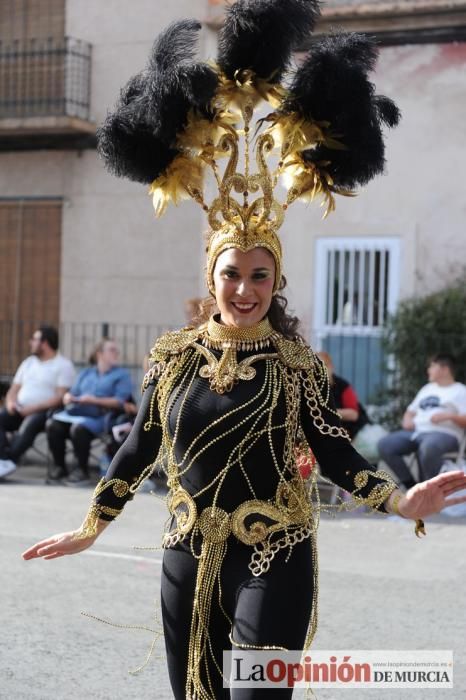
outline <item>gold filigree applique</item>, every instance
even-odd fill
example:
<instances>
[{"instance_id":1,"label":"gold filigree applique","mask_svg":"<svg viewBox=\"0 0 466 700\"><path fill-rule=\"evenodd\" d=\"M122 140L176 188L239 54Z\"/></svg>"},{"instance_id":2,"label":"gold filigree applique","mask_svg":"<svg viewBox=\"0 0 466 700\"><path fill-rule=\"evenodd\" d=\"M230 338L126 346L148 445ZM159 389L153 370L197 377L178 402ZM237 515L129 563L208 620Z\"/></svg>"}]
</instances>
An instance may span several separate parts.
<instances>
[{"instance_id":1,"label":"gold filigree applique","mask_svg":"<svg viewBox=\"0 0 466 700\"><path fill-rule=\"evenodd\" d=\"M207 359L207 364L202 366L198 372L201 377L209 380L210 388L220 394L231 391L234 385L240 380L250 380L255 377L256 371L252 364L260 360L278 357L274 354L270 353L265 353L248 357L240 362L237 359L237 352L235 348L225 348L218 360L213 353L205 347L195 343L196 349Z\"/></svg>"},{"instance_id":2,"label":"gold filigree applique","mask_svg":"<svg viewBox=\"0 0 466 700\"><path fill-rule=\"evenodd\" d=\"M200 531L204 539L212 543L218 543L227 539L231 532L243 544L253 546L268 539L271 534L294 526L310 524L313 512L308 493L301 478L297 477L289 482L280 482L273 501L252 499L244 502L230 515L217 506L205 508L198 516L195 501L184 488L178 485L168 498L169 512L176 517L175 528L165 535L164 548L173 546L181 540L193 529ZM254 518L254 522L247 522L250 518Z\"/></svg>"},{"instance_id":3,"label":"gold filigree applique","mask_svg":"<svg viewBox=\"0 0 466 700\"><path fill-rule=\"evenodd\" d=\"M115 509L105 506L94 504L92 504L89 509L81 526L73 535L73 539L85 539L96 536L98 533L98 522L102 515L106 515L113 519L117 517L121 512L122 509Z\"/></svg>"},{"instance_id":4,"label":"gold filigree applique","mask_svg":"<svg viewBox=\"0 0 466 700\"><path fill-rule=\"evenodd\" d=\"M100 480L96 486L93 494L93 498L97 497L104 491L110 488L112 488L114 495L118 497L125 497L128 493L130 489L129 484L125 481L121 479L116 479L116 478L108 480L107 481L105 477Z\"/></svg>"}]
</instances>

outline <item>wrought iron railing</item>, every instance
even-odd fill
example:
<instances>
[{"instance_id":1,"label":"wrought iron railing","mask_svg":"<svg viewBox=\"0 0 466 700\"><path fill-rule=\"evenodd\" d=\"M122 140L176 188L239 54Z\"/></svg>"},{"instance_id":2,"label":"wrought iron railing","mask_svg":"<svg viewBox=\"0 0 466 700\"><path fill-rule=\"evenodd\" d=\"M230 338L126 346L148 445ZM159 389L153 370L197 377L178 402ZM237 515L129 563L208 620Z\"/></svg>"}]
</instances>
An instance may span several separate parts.
<instances>
[{"instance_id":1,"label":"wrought iron railing","mask_svg":"<svg viewBox=\"0 0 466 700\"><path fill-rule=\"evenodd\" d=\"M395 399L405 407L413 397L412 392L406 393L399 377L398 369L393 359L387 353L381 338L369 335L365 338L350 335L326 337L320 344L321 348L331 354L336 375L341 375L355 387L362 403L391 405ZM120 362L131 371L135 390L143 377L143 362L155 339L175 326L168 324L148 324L64 322L59 324L60 352L72 360L78 369L87 365L93 348L104 337L112 337L120 348ZM10 382L19 364L29 353L29 339L41 323L34 321L0 321L0 383L5 388ZM413 362L419 355L426 361L434 352L449 351L451 347L462 347L463 338L455 333L447 334L443 333L430 338L428 343L413 346ZM419 386L424 380L420 377ZM458 379L464 379L462 373Z\"/></svg>"},{"instance_id":2,"label":"wrought iron railing","mask_svg":"<svg viewBox=\"0 0 466 700\"><path fill-rule=\"evenodd\" d=\"M58 38L18 40L8 43L0 41L0 119L54 116L63 116L78 117L85 120L89 118L91 69L91 44L69 37Z\"/></svg>"}]
</instances>

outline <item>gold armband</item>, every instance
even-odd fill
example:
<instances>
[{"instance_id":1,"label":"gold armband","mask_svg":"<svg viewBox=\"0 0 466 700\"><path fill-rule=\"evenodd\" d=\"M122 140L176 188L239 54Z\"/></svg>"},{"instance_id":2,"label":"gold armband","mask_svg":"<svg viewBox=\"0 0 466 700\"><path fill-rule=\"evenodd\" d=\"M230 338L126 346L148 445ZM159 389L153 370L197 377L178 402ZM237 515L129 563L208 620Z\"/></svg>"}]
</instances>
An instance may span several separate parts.
<instances>
[{"instance_id":1,"label":"gold armband","mask_svg":"<svg viewBox=\"0 0 466 700\"><path fill-rule=\"evenodd\" d=\"M85 539L95 537L98 533L98 522L101 515L104 514L114 518L120 514L121 510L95 504L92 504L89 509L83 522L79 529L74 534L73 539Z\"/></svg>"}]
</instances>

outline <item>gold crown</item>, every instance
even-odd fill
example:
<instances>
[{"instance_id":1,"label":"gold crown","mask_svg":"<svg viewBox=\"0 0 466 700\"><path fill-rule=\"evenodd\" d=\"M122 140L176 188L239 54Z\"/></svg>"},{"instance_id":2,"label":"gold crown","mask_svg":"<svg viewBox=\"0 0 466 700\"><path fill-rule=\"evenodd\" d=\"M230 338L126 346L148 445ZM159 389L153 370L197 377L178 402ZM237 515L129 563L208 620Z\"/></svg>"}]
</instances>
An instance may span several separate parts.
<instances>
[{"instance_id":1,"label":"gold crown","mask_svg":"<svg viewBox=\"0 0 466 700\"><path fill-rule=\"evenodd\" d=\"M344 147L331 135L328 122L312 122L295 112L287 113L273 112L257 122L253 135L251 127L255 107L262 98L276 108L287 94L282 86L266 82L248 70L236 71L235 80L229 80L216 67L219 77L219 86L211 105L212 121L190 112L187 126L175 144L180 152L163 175L155 180L150 187L156 216L162 216L169 202L178 203L181 199L190 197L200 204L207 215L210 228L207 249L207 286L214 293L213 272L217 256L228 248L238 248L245 252L257 247L264 247L274 256L276 268L274 292L278 289L282 275L282 248L277 233L283 222L286 210L296 199L311 201L318 196L322 196L326 215L335 208L333 181L324 168L328 163L312 163L304 160L300 152L322 144L333 149ZM208 167L213 174L218 193L209 206L204 198L205 172ZM285 201L281 203L273 196L280 180L288 191ZM257 170L251 173L252 140L255 140L254 150ZM221 158L228 158L222 174L218 165ZM243 157L244 172L238 172L239 156ZM353 194L338 188L338 194ZM268 164L273 157L275 161L273 167Z\"/></svg>"}]
</instances>

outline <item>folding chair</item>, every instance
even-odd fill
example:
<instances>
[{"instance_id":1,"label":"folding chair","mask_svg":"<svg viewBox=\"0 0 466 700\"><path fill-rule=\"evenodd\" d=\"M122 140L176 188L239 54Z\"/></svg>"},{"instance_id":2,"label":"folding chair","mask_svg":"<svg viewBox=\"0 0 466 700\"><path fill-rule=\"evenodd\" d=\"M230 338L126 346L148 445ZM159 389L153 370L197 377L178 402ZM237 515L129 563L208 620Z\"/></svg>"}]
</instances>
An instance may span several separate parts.
<instances>
[{"instance_id":1,"label":"folding chair","mask_svg":"<svg viewBox=\"0 0 466 700\"><path fill-rule=\"evenodd\" d=\"M460 442L458 450L455 452L450 452L445 454L444 457L445 458L455 462L459 467L461 466L466 453L466 431L464 431L462 440Z\"/></svg>"},{"instance_id":2,"label":"folding chair","mask_svg":"<svg viewBox=\"0 0 466 700\"><path fill-rule=\"evenodd\" d=\"M443 460L450 460L454 462L461 468L464 457L465 459L466 449L466 431L464 431L463 436L459 444L458 450L449 452L443 455ZM419 482L421 474L417 452L414 452L407 461L407 465L412 474L415 481Z\"/></svg>"}]
</instances>

